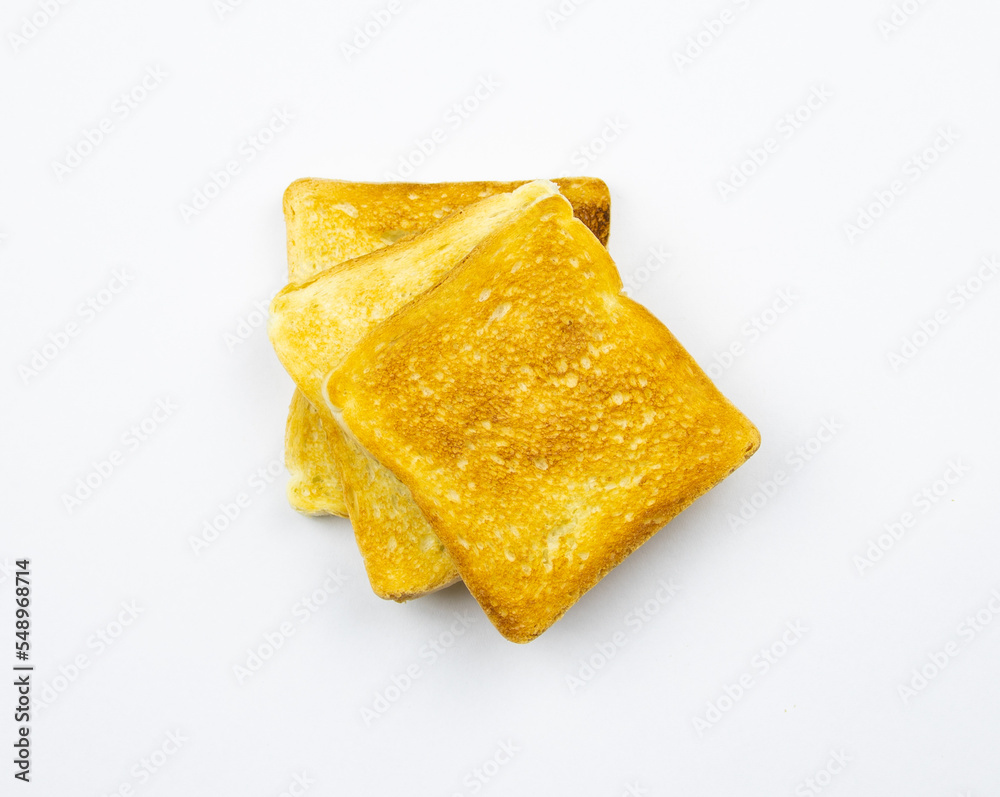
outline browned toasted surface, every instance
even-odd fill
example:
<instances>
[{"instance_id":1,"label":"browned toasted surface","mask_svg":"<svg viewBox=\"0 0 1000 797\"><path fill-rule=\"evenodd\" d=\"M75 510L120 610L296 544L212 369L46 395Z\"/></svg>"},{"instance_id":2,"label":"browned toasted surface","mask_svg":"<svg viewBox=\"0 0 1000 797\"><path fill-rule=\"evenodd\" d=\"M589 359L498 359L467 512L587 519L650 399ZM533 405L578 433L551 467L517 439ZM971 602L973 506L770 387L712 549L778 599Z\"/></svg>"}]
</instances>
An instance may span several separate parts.
<instances>
[{"instance_id":1,"label":"browned toasted surface","mask_svg":"<svg viewBox=\"0 0 1000 797\"><path fill-rule=\"evenodd\" d=\"M341 262L366 255L393 242L410 237L440 222L444 216L486 196L510 191L527 181L420 184L416 183L380 184L306 178L293 182L286 190L283 203L287 230L289 282L300 283ZM290 473L288 496L292 507L307 514L345 514L344 488L340 475L340 468L326 442L321 419L299 393L292 403L286 427L286 464ZM606 245L610 228L610 196L607 186L600 179L583 177L556 180L562 192L569 198L575 212Z\"/></svg>"},{"instance_id":2,"label":"browned toasted surface","mask_svg":"<svg viewBox=\"0 0 1000 797\"><path fill-rule=\"evenodd\" d=\"M499 235L491 237L436 287L376 328L330 375L325 389L341 424L406 486L456 563L464 581L499 630L512 641L526 642L545 630L604 575L671 518L745 461L759 446L758 430L717 390L670 332L645 309L621 294L621 280L610 257L559 196L540 200Z\"/></svg>"}]
</instances>

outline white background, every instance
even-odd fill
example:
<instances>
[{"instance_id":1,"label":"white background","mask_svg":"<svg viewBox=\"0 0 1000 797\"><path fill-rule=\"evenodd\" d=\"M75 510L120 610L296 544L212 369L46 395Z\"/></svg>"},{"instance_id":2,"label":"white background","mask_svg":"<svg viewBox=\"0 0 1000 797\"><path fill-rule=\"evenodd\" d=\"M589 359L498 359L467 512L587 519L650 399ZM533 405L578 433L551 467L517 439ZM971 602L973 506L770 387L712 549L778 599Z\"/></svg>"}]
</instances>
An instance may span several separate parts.
<instances>
[{"instance_id":1,"label":"white background","mask_svg":"<svg viewBox=\"0 0 1000 797\"><path fill-rule=\"evenodd\" d=\"M987 0L909 2L895 32L878 26L894 12L891 2L590 2L553 4L401 0L365 47L343 49L386 3L247 0L224 15L208 0L167 3L69 2L48 19L41 0L11 0L1 12L0 251L3 442L0 562L32 558L33 783L13 781L14 687L2 687L2 794L278 795L306 781L309 795L593 795L1000 795L1000 599L996 455L1000 278L977 282L984 258L999 255L1000 6ZM281 191L299 176L384 181L437 127L446 134L411 175L420 181L599 175L613 191L611 251L634 295L661 317L764 436L754 458L621 565L540 639L520 647L501 639L462 586L401 606L372 595L346 520L300 517L287 506L279 465L290 382L273 355L255 307L282 287L285 265ZM181 209L232 159L239 174L187 222ZM242 493L246 507L198 556L190 540ZM13 662L13 576L0 583L2 667ZM295 632L242 683L235 671L286 622ZM844 228L898 179L903 190L860 236ZM54 166L106 117L111 129L68 175ZM118 463L88 498L69 508L64 497L116 451ZM278 111L293 117L251 160L247 143ZM119 98L158 69L165 75L126 116ZM830 96L795 129L780 124L816 90ZM465 119L454 112L483 79L497 84ZM141 443L129 435L160 403L172 408ZM908 511L916 521L898 540L878 535ZM129 281L105 306L99 300L118 268ZM743 163L771 137L777 145L762 166ZM756 172L734 193L719 188L738 169ZM457 612L473 619L461 637L449 637ZM656 601L661 578L680 588L670 601ZM807 629L782 649L786 622ZM142 611L122 630L122 603ZM651 248L671 255L646 267ZM325 594L328 570L343 582Z\"/></svg>"}]
</instances>

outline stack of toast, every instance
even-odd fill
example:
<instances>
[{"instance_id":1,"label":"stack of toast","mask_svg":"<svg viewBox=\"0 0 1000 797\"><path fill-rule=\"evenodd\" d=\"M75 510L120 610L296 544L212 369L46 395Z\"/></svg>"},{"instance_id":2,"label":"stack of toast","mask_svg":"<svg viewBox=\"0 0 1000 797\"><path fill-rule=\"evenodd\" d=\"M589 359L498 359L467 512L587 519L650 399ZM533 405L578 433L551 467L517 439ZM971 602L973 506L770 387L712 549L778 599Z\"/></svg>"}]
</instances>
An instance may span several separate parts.
<instances>
[{"instance_id":1,"label":"stack of toast","mask_svg":"<svg viewBox=\"0 0 1000 797\"><path fill-rule=\"evenodd\" d=\"M623 295L619 274L605 247L609 236L610 198L606 185L593 177L519 183L375 184L303 179L290 185L283 201L288 234L289 285L272 301L269 334L279 358L297 385L286 428L286 461L291 477L288 500L302 513L349 515L373 590L381 597L405 601L462 580L502 635L519 643L536 638L618 563L691 502L742 464L759 447L759 432L716 388L666 328L644 308Z\"/></svg>"}]
</instances>

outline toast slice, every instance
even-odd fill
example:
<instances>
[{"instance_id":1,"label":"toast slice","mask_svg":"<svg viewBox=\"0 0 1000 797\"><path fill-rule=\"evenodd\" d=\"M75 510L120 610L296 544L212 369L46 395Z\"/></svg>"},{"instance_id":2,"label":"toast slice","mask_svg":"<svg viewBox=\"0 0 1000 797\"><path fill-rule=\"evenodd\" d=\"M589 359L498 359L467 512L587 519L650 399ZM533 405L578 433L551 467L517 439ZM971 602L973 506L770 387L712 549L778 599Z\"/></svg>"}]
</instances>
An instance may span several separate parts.
<instances>
[{"instance_id":1,"label":"toast slice","mask_svg":"<svg viewBox=\"0 0 1000 797\"><path fill-rule=\"evenodd\" d=\"M289 283L302 283L329 267L368 254L397 241L418 234L440 222L445 216L487 196L510 192L528 181L420 184L416 183L361 183L307 178L293 182L285 192L283 203L287 232ZM318 413L297 390L290 407L286 427L285 460L290 476L287 499L295 509L309 515L347 515L339 466L334 460ZM573 206L574 212L606 246L610 228L610 195L606 184L597 178L564 178L554 181Z\"/></svg>"},{"instance_id":2,"label":"toast slice","mask_svg":"<svg viewBox=\"0 0 1000 797\"><path fill-rule=\"evenodd\" d=\"M640 305L623 295L621 279L610 256L559 195L542 198L499 234L488 239L439 285L374 329L328 377L324 390L333 416L358 447L398 477L452 557L466 585L504 637L526 643L544 631L600 579L680 511L742 464L759 447L759 431L721 394L664 325Z\"/></svg>"},{"instance_id":3,"label":"toast slice","mask_svg":"<svg viewBox=\"0 0 1000 797\"><path fill-rule=\"evenodd\" d=\"M293 508L306 515L324 515L331 514L345 516L347 512L339 465L332 455L329 442L319 413L296 387L288 412L285 437L285 465L291 476L287 485L287 497Z\"/></svg>"},{"instance_id":4,"label":"toast slice","mask_svg":"<svg viewBox=\"0 0 1000 797\"><path fill-rule=\"evenodd\" d=\"M339 427L329 418L322 391L324 378L375 326L417 296L435 286L483 240L510 225L541 199L558 196L557 186L544 180L521 186L512 192L488 197L452 214L427 232L327 270L303 284L286 286L272 301L269 334L278 357L307 400L320 412L334 460L340 463L342 478L350 483L346 505L374 592L383 597L403 601L451 584L459 577L450 556L421 516L407 489L384 468L366 464L351 440L343 440Z\"/></svg>"}]
</instances>

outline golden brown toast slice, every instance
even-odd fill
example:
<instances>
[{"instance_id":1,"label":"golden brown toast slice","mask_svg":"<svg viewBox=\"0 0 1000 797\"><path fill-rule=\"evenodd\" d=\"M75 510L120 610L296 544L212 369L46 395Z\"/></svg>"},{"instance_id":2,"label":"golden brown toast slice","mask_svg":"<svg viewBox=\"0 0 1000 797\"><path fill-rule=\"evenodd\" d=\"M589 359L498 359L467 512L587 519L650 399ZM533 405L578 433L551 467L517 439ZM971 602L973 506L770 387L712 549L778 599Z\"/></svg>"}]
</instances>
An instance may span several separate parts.
<instances>
[{"instance_id":1,"label":"golden brown toast slice","mask_svg":"<svg viewBox=\"0 0 1000 797\"><path fill-rule=\"evenodd\" d=\"M441 221L447 215L485 197L509 192L529 181L419 184L415 183L362 183L308 178L295 181L286 190L283 202L287 233L289 283L302 283L329 267L368 254L401 239L423 232ZM286 466L289 472L288 497L292 506L305 514L347 514L339 465L333 460L319 414L297 391L290 406L286 428ZM597 178L564 178L555 181L574 208L574 213L586 224L606 246L610 228L610 195L606 184Z\"/></svg>"},{"instance_id":2,"label":"golden brown toast slice","mask_svg":"<svg viewBox=\"0 0 1000 797\"><path fill-rule=\"evenodd\" d=\"M367 465L348 440L341 440L340 428L328 418L322 388L325 376L378 324L415 297L435 286L482 241L511 224L542 198L558 196L556 186L546 180L523 185L511 193L493 195L456 212L426 232L325 271L303 284L287 286L272 302L268 332L277 355L303 395L318 410L330 439L333 458L340 463L342 478L349 482L347 508L374 592L383 597L404 601L454 582L459 576L450 557L427 525L403 484L376 463Z\"/></svg>"},{"instance_id":3,"label":"golden brown toast slice","mask_svg":"<svg viewBox=\"0 0 1000 797\"><path fill-rule=\"evenodd\" d=\"M510 640L525 643L544 631L601 578L679 512L744 462L759 446L759 431L722 395L665 326L640 305L621 294L622 283L612 259L561 196L544 197L500 233L488 239L439 285L374 329L327 378L326 393L334 417L362 449L399 478L453 558L465 583L497 628Z\"/></svg>"}]
</instances>

